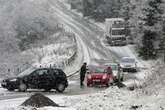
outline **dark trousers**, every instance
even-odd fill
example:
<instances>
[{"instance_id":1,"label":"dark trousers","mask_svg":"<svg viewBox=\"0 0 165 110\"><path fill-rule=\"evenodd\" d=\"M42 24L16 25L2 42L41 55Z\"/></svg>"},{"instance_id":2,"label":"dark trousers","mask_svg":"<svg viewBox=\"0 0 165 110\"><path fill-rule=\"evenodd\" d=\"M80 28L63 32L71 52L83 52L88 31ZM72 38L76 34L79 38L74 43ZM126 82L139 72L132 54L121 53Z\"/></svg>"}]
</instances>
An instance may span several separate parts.
<instances>
[{"instance_id":1,"label":"dark trousers","mask_svg":"<svg viewBox=\"0 0 165 110\"><path fill-rule=\"evenodd\" d=\"M85 76L86 75L80 75L80 86L81 86L85 85L83 84Z\"/></svg>"}]
</instances>

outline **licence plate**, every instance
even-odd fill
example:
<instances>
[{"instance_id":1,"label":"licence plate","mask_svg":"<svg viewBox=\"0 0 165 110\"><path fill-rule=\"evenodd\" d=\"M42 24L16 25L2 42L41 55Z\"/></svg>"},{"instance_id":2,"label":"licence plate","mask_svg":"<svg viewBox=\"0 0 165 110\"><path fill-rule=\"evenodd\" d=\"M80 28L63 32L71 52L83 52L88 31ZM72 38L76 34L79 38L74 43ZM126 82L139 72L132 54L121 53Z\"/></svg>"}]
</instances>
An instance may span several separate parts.
<instances>
[{"instance_id":1,"label":"licence plate","mask_svg":"<svg viewBox=\"0 0 165 110\"><path fill-rule=\"evenodd\" d=\"M131 65L126 65L126 67L131 67Z\"/></svg>"},{"instance_id":2,"label":"licence plate","mask_svg":"<svg viewBox=\"0 0 165 110\"><path fill-rule=\"evenodd\" d=\"M5 86L8 84L5 82L0 83Z\"/></svg>"},{"instance_id":3,"label":"licence plate","mask_svg":"<svg viewBox=\"0 0 165 110\"><path fill-rule=\"evenodd\" d=\"M93 80L96 82L100 82L100 80Z\"/></svg>"}]
</instances>

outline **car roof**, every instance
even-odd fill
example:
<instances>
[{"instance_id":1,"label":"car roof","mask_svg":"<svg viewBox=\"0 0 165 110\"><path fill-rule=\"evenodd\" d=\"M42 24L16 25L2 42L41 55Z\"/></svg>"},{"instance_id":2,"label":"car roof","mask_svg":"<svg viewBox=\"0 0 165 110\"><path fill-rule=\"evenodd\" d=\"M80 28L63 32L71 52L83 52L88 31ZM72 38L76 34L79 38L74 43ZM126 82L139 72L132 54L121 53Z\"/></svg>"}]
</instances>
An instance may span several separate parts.
<instances>
[{"instance_id":1,"label":"car roof","mask_svg":"<svg viewBox=\"0 0 165 110\"><path fill-rule=\"evenodd\" d=\"M47 70L51 69L54 70L58 70L63 71L61 69L55 68L40 68L32 67L30 68L29 68L22 72L18 75L19 77L28 75L34 71L39 70L46 69Z\"/></svg>"},{"instance_id":2,"label":"car roof","mask_svg":"<svg viewBox=\"0 0 165 110\"><path fill-rule=\"evenodd\" d=\"M22 72L18 75L19 77L28 75L32 72L36 70L36 68L34 67L30 67L32 68L29 68Z\"/></svg>"},{"instance_id":3,"label":"car roof","mask_svg":"<svg viewBox=\"0 0 165 110\"><path fill-rule=\"evenodd\" d=\"M90 70L93 70L99 68L106 69L107 67L108 66L100 65L88 65L88 67L86 67Z\"/></svg>"},{"instance_id":4,"label":"car roof","mask_svg":"<svg viewBox=\"0 0 165 110\"><path fill-rule=\"evenodd\" d=\"M122 59L134 59L136 58L130 57L122 57Z\"/></svg>"},{"instance_id":5,"label":"car roof","mask_svg":"<svg viewBox=\"0 0 165 110\"><path fill-rule=\"evenodd\" d=\"M89 65L86 67L96 67L101 68L105 68L107 66L101 65Z\"/></svg>"},{"instance_id":6,"label":"car roof","mask_svg":"<svg viewBox=\"0 0 165 110\"><path fill-rule=\"evenodd\" d=\"M132 61L133 62L137 61L134 59L136 58L130 57L122 57L120 61L121 62L125 62L127 59Z\"/></svg>"}]
</instances>

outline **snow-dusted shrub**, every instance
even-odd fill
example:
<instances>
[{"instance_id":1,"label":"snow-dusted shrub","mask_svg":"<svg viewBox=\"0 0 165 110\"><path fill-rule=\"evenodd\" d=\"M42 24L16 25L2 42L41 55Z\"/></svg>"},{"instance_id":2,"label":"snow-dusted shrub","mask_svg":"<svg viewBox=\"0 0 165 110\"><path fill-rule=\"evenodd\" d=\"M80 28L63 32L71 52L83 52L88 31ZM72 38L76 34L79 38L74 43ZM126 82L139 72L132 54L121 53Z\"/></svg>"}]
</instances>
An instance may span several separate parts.
<instances>
[{"instance_id":1,"label":"snow-dusted shrub","mask_svg":"<svg viewBox=\"0 0 165 110\"><path fill-rule=\"evenodd\" d=\"M164 82L165 78L165 73L164 75L165 71L164 73L165 69L165 66L163 62L161 61L159 61L155 63L154 67L151 68L150 71L147 72L150 72L145 74L149 74L151 75L147 75L145 76L149 76L145 78L145 82L142 86L141 88L143 93L149 95L155 94L156 96L159 92L159 91L163 86L164 84L165 86L165 80Z\"/></svg>"}]
</instances>

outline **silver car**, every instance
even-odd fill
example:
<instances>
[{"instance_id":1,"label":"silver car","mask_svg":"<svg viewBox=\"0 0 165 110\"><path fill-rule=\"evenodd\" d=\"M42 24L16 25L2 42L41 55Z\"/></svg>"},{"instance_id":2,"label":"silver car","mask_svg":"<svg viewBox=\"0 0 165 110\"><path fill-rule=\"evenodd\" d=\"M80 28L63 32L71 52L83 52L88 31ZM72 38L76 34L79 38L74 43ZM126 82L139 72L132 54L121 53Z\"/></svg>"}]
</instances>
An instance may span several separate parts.
<instances>
[{"instance_id":1,"label":"silver car","mask_svg":"<svg viewBox=\"0 0 165 110\"><path fill-rule=\"evenodd\" d=\"M137 63L135 59L136 58L127 57L123 57L120 62L120 65L123 70L123 72L137 72Z\"/></svg>"}]
</instances>

